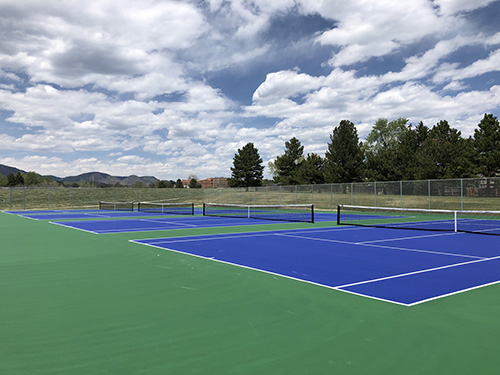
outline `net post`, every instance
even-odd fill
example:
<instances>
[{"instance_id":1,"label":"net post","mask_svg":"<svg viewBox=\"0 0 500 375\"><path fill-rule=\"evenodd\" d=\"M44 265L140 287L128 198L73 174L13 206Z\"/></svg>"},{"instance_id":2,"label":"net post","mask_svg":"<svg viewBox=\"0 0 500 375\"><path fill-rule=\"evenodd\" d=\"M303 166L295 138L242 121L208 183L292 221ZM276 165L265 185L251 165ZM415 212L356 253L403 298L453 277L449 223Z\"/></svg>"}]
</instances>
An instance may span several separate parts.
<instances>
[{"instance_id":1,"label":"net post","mask_svg":"<svg viewBox=\"0 0 500 375\"><path fill-rule=\"evenodd\" d=\"M194 201L192 204L192 214L194 217L195 212Z\"/></svg>"},{"instance_id":2,"label":"net post","mask_svg":"<svg viewBox=\"0 0 500 375\"><path fill-rule=\"evenodd\" d=\"M454 232L457 232L458 231L457 218L457 211L454 211Z\"/></svg>"},{"instance_id":3,"label":"net post","mask_svg":"<svg viewBox=\"0 0 500 375\"><path fill-rule=\"evenodd\" d=\"M337 225L340 225L340 210L341 206L339 204L337 207Z\"/></svg>"},{"instance_id":4,"label":"net post","mask_svg":"<svg viewBox=\"0 0 500 375\"><path fill-rule=\"evenodd\" d=\"M207 216L205 214L205 203L203 203L203 216Z\"/></svg>"},{"instance_id":5,"label":"net post","mask_svg":"<svg viewBox=\"0 0 500 375\"><path fill-rule=\"evenodd\" d=\"M313 223L315 222L314 217L314 205L311 205L311 220L312 218L311 222Z\"/></svg>"}]
</instances>

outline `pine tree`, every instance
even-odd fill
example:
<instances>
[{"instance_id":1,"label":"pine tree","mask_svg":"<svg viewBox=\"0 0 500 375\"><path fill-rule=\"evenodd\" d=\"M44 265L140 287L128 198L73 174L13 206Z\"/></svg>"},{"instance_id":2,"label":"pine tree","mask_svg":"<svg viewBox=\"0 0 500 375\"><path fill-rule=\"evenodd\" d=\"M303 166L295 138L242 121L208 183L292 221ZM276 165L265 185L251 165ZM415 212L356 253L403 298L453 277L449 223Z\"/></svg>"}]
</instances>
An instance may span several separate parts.
<instances>
[{"instance_id":1,"label":"pine tree","mask_svg":"<svg viewBox=\"0 0 500 375\"><path fill-rule=\"evenodd\" d=\"M323 169L324 160L318 155L314 153L306 155L307 156L300 165L296 173L298 184L324 184L325 180Z\"/></svg>"},{"instance_id":2,"label":"pine tree","mask_svg":"<svg viewBox=\"0 0 500 375\"><path fill-rule=\"evenodd\" d=\"M461 137L461 132L456 129L452 128L446 120L442 120L435 125L429 132L428 138L423 143L422 150L427 158L431 160L426 169L424 178L429 179L454 178L471 177L473 168L472 157L473 154L472 143L468 140Z\"/></svg>"},{"instance_id":3,"label":"pine tree","mask_svg":"<svg viewBox=\"0 0 500 375\"><path fill-rule=\"evenodd\" d=\"M474 137L473 142L475 151L477 156L476 164L479 172L487 177L495 176L500 171L500 124L497 118L491 114L485 114L474 133Z\"/></svg>"},{"instance_id":4,"label":"pine tree","mask_svg":"<svg viewBox=\"0 0 500 375\"><path fill-rule=\"evenodd\" d=\"M353 123L347 120L342 120L338 126L334 128L333 132L330 136L331 141L328 145L328 149L325 155L325 182L337 183L361 181L362 177L363 155L356 128Z\"/></svg>"},{"instance_id":5,"label":"pine tree","mask_svg":"<svg viewBox=\"0 0 500 375\"><path fill-rule=\"evenodd\" d=\"M273 172L274 181L282 185L293 185L299 183L297 176L297 172L303 159L303 151L304 147L297 138L293 137L287 142L285 142L285 150L284 154L277 157L274 163L274 174Z\"/></svg>"},{"instance_id":6,"label":"pine tree","mask_svg":"<svg viewBox=\"0 0 500 375\"><path fill-rule=\"evenodd\" d=\"M234 157L233 163L233 167L231 167L232 175L228 182L230 187L240 187L261 186L263 179L263 172L264 168L262 165L262 160L259 155L258 150L255 148L253 143L247 143L243 148L238 150Z\"/></svg>"}]
</instances>

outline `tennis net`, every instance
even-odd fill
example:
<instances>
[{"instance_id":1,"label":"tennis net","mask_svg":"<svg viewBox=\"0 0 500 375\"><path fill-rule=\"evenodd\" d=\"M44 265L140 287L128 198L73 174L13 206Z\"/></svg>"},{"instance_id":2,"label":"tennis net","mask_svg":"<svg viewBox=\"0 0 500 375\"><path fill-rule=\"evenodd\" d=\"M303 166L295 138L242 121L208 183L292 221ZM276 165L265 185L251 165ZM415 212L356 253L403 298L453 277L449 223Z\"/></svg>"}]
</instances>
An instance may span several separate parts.
<instances>
[{"instance_id":1,"label":"tennis net","mask_svg":"<svg viewBox=\"0 0 500 375\"><path fill-rule=\"evenodd\" d=\"M474 211L456 210L414 209L339 205L337 213L337 224L342 225L351 225L388 228L425 230L430 231L449 231L474 233L496 235L500 235L500 211Z\"/></svg>"},{"instance_id":2,"label":"tennis net","mask_svg":"<svg viewBox=\"0 0 500 375\"><path fill-rule=\"evenodd\" d=\"M314 205L246 205L232 204L210 203L203 203L203 216L212 216L238 218L247 218L282 221L301 222L307 222L314 223Z\"/></svg>"},{"instance_id":3,"label":"tennis net","mask_svg":"<svg viewBox=\"0 0 500 375\"><path fill-rule=\"evenodd\" d=\"M194 215L194 203L192 202L165 203L149 202L138 202L138 211L142 212L153 213L169 214L176 215Z\"/></svg>"},{"instance_id":4,"label":"tennis net","mask_svg":"<svg viewBox=\"0 0 500 375\"><path fill-rule=\"evenodd\" d=\"M103 210L124 211L134 211L134 202L112 202L100 201L99 204L99 209Z\"/></svg>"}]
</instances>

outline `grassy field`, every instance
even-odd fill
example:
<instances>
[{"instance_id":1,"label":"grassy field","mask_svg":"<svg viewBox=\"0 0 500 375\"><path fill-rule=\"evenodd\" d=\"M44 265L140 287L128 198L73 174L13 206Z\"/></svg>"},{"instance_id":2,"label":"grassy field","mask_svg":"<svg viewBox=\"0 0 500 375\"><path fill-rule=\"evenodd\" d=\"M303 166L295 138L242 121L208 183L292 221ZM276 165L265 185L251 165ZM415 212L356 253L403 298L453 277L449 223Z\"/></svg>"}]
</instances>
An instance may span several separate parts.
<instances>
[{"instance_id":1,"label":"grassy field","mask_svg":"<svg viewBox=\"0 0 500 375\"><path fill-rule=\"evenodd\" d=\"M496 344L500 333L500 285L494 285L410 307L395 305L238 267L130 243L130 239L227 232L239 228L227 228L104 235L96 235L0 212L0 279L2 303L0 314L0 373L9 375L34 374L286 374L498 374L500 370ZM245 227L244 231L278 229L282 225Z\"/></svg>"},{"instance_id":2,"label":"grassy field","mask_svg":"<svg viewBox=\"0 0 500 375\"><path fill-rule=\"evenodd\" d=\"M387 207L422 208L461 210L500 210L500 191L494 188L500 181L497 177L488 192L478 187L485 186L483 179L475 179L462 181L458 180L446 180L368 183L315 185L273 186L253 188L197 189L115 188L0 188L0 210L19 210L75 208L97 208L100 201L136 201L193 202L199 206L204 202L210 202L240 204L313 204L320 209L333 209L340 204Z\"/></svg>"}]
</instances>

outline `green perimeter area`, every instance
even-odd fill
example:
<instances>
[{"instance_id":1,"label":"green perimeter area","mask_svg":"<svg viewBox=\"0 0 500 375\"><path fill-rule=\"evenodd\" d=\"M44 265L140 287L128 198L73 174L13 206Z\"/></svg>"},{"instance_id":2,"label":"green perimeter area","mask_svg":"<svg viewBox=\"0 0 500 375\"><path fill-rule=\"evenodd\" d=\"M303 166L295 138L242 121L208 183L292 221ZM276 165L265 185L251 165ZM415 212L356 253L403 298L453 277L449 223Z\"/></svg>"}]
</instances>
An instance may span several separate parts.
<instances>
[{"instance_id":1,"label":"green perimeter area","mask_svg":"<svg viewBox=\"0 0 500 375\"><path fill-rule=\"evenodd\" d=\"M500 285L494 285L410 307L395 305L251 270L128 242L127 239L165 236L167 231L106 235L96 235L51 224L0 213L0 293L2 304L0 311L0 374L7 374L362 374L497 374L500 370L496 344L500 331ZM240 230L234 227L191 231L192 235ZM262 225L251 229L270 229L271 225Z\"/></svg>"}]
</instances>

